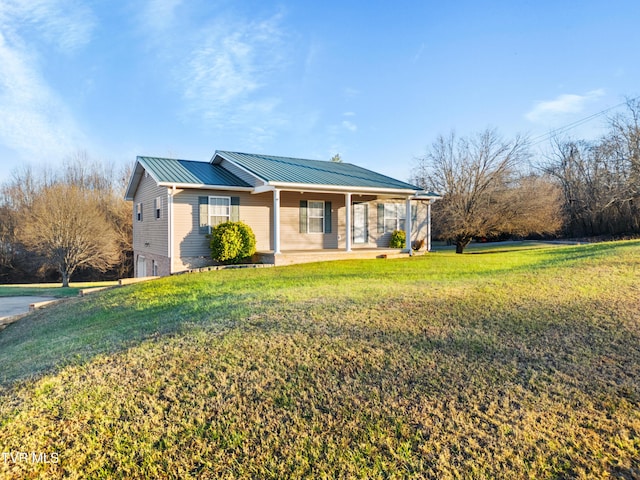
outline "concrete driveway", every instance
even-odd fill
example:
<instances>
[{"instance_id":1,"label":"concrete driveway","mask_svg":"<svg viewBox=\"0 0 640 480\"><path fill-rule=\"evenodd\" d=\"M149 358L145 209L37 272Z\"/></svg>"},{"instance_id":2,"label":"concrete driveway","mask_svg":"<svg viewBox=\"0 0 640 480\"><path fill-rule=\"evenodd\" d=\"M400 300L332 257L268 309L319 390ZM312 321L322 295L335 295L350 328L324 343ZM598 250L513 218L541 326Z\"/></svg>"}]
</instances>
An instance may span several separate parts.
<instances>
[{"instance_id":1,"label":"concrete driveway","mask_svg":"<svg viewBox=\"0 0 640 480\"><path fill-rule=\"evenodd\" d=\"M28 296L17 296L13 297L0 297L0 324L5 318L29 312L29 306L34 303L52 300L54 300L54 297Z\"/></svg>"}]
</instances>

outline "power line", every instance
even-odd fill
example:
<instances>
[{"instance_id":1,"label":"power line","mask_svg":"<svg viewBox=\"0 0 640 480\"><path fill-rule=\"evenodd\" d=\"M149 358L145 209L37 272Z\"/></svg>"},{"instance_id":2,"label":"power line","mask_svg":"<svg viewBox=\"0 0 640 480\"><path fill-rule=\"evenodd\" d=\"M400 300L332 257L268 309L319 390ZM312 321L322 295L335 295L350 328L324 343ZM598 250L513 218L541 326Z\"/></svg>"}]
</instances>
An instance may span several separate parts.
<instances>
[{"instance_id":1,"label":"power line","mask_svg":"<svg viewBox=\"0 0 640 480\"><path fill-rule=\"evenodd\" d=\"M628 101L632 101L640 99L640 96L607 108L591 115L558 128L553 129L546 133L535 137L530 140L530 145L534 146L544 142L548 141L555 136L566 132L588 122L628 103Z\"/></svg>"}]
</instances>

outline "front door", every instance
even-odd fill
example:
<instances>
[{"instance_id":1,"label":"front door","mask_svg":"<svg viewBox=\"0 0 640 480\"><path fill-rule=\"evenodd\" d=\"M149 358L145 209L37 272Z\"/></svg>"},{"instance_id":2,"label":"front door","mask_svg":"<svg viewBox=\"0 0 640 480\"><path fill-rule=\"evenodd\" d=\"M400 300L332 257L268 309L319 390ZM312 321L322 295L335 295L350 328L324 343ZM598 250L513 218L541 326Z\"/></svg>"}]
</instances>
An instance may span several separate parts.
<instances>
[{"instance_id":1,"label":"front door","mask_svg":"<svg viewBox=\"0 0 640 480\"><path fill-rule=\"evenodd\" d=\"M368 229L368 205L365 203L355 203L353 206L353 243L367 243Z\"/></svg>"}]
</instances>

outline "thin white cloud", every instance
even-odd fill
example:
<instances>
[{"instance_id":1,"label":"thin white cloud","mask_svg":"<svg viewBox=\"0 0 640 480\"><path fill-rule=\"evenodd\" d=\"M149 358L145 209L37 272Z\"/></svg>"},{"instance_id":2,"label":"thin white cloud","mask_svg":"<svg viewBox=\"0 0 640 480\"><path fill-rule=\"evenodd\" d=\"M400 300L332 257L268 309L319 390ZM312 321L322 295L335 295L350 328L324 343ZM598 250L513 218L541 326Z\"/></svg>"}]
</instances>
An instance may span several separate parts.
<instances>
[{"instance_id":1,"label":"thin white cloud","mask_svg":"<svg viewBox=\"0 0 640 480\"><path fill-rule=\"evenodd\" d=\"M182 0L148 0L138 12L139 17L153 11L152 18L140 22L150 56L160 60L171 74L168 79L182 100L178 114L185 122L199 124L203 129L225 135L240 132L247 144L259 146L278 134L291 121L284 112L279 94L279 78L290 62L288 37L282 26L284 14L281 10L270 16L254 16L250 18L240 15L232 5L224 7L217 5L214 12L203 14L202 9L194 9L190 3ZM160 27L162 34L157 34Z\"/></svg>"},{"instance_id":2,"label":"thin white cloud","mask_svg":"<svg viewBox=\"0 0 640 480\"><path fill-rule=\"evenodd\" d=\"M351 117L356 115L355 112L347 111L349 112L345 112L344 111L343 116L347 117Z\"/></svg>"},{"instance_id":3,"label":"thin white cloud","mask_svg":"<svg viewBox=\"0 0 640 480\"><path fill-rule=\"evenodd\" d=\"M346 129L352 132L358 131L357 130L357 125L352 122L345 120L342 122L342 126Z\"/></svg>"},{"instance_id":4,"label":"thin white cloud","mask_svg":"<svg viewBox=\"0 0 640 480\"><path fill-rule=\"evenodd\" d=\"M305 60L305 72L308 73L314 65L318 56L321 53L322 49L319 42L313 41L309 46Z\"/></svg>"},{"instance_id":5,"label":"thin white cloud","mask_svg":"<svg viewBox=\"0 0 640 480\"><path fill-rule=\"evenodd\" d=\"M5 37L17 42L25 42L25 38L28 34L30 39L39 39L66 52L71 52L88 43L96 23L95 18L90 8L79 0L0 0L0 25Z\"/></svg>"},{"instance_id":6,"label":"thin white cloud","mask_svg":"<svg viewBox=\"0 0 640 480\"><path fill-rule=\"evenodd\" d=\"M73 150L84 144L84 136L65 105L53 89L48 85L39 68L42 45L53 45L59 50L69 54L90 40L92 14L78 2L71 0L36 0L28 2L0 0L0 112L0 143L25 158L59 160Z\"/></svg>"},{"instance_id":7,"label":"thin white cloud","mask_svg":"<svg viewBox=\"0 0 640 480\"><path fill-rule=\"evenodd\" d=\"M270 79L270 74L282 66L284 59L280 49L282 45L282 34L279 27L280 14L265 20L252 22L238 21L230 24L228 19L210 26L201 32L198 46L191 51L184 67L180 69L180 84L190 112L200 113L204 118L221 120L235 114L241 105L246 112L246 105L257 105L256 113L271 113L267 105L276 106L279 102L277 98L256 98L258 92Z\"/></svg>"},{"instance_id":8,"label":"thin white cloud","mask_svg":"<svg viewBox=\"0 0 640 480\"><path fill-rule=\"evenodd\" d=\"M419 48L417 52L413 57L412 62L415 63L420 59L425 49L425 43L422 43Z\"/></svg>"},{"instance_id":9,"label":"thin white cloud","mask_svg":"<svg viewBox=\"0 0 640 480\"><path fill-rule=\"evenodd\" d=\"M9 47L0 34L0 112L0 141L6 146L26 157L48 157L58 160L80 146L83 136L64 105L41 77L38 71L25 59L25 55Z\"/></svg>"},{"instance_id":10,"label":"thin white cloud","mask_svg":"<svg viewBox=\"0 0 640 480\"><path fill-rule=\"evenodd\" d=\"M350 99L354 98L360 95L360 91L354 88L350 87L346 87L343 89L343 93L345 97L345 98Z\"/></svg>"},{"instance_id":11,"label":"thin white cloud","mask_svg":"<svg viewBox=\"0 0 640 480\"><path fill-rule=\"evenodd\" d=\"M176 10L183 2L183 0L149 0L141 17L142 21L146 23L147 26L157 30L163 30L170 27L173 22L174 23Z\"/></svg>"},{"instance_id":12,"label":"thin white cloud","mask_svg":"<svg viewBox=\"0 0 640 480\"><path fill-rule=\"evenodd\" d=\"M597 89L586 93L585 95L569 94L564 94L559 96L552 100L538 102L531 111L525 114L525 118L532 122L537 122L546 121L549 117L553 117L564 114L579 113L583 111L587 103L602 97L605 93L603 89Z\"/></svg>"}]
</instances>

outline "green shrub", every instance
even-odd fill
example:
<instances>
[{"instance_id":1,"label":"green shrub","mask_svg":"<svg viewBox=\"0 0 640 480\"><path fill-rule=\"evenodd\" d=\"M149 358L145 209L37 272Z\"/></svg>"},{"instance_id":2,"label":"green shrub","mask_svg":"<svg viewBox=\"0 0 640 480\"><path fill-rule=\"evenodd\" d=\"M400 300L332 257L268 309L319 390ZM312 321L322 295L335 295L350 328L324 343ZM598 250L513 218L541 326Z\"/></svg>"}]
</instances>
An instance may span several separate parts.
<instances>
[{"instance_id":1,"label":"green shrub","mask_svg":"<svg viewBox=\"0 0 640 480\"><path fill-rule=\"evenodd\" d=\"M256 250L256 241L255 236L251 228L243 222L232 222L228 221L220 224L215 227L210 235L210 241L211 255L213 259L221 263L238 263L252 256Z\"/></svg>"},{"instance_id":2,"label":"green shrub","mask_svg":"<svg viewBox=\"0 0 640 480\"><path fill-rule=\"evenodd\" d=\"M391 235L389 246L391 248L405 248L406 244L406 235L405 231L401 230L394 230Z\"/></svg>"}]
</instances>

